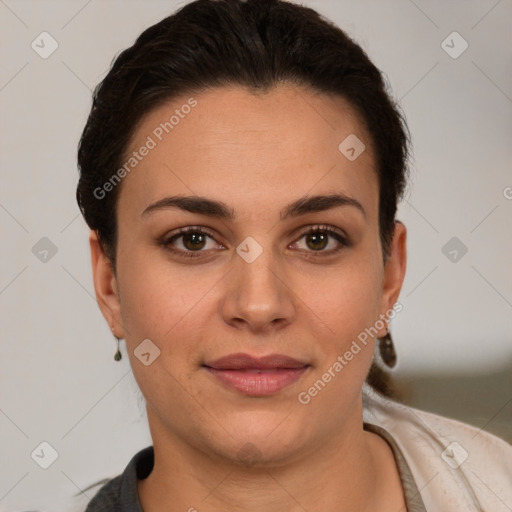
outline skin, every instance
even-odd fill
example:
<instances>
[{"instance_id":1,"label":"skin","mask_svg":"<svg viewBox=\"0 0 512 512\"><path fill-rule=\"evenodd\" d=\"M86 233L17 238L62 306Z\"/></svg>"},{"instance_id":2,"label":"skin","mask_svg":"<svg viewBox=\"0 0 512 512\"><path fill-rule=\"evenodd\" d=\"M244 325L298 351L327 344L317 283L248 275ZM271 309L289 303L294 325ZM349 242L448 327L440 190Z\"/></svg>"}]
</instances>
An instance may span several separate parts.
<instances>
[{"instance_id":1,"label":"skin","mask_svg":"<svg viewBox=\"0 0 512 512\"><path fill-rule=\"evenodd\" d=\"M143 510L253 511L320 510L397 511L406 504L391 449L381 437L363 430L361 389L372 361L374 338L306 406L298 402L298 393L308 390L365 329L371 326L397 302L406 269L406 228L397 221L389 259L383 263L378 224L378 184L371 141L352 107L345 100L282 84L266 94L255 95L240 87L221 87L193 95L199 104L123 179L117 205L118 239L116 272L103 252L93 231L90 239L94 284L101 311L118 336L125 339L134 375L147 402L148 420L155 450L155 465L149 477L138 484ZM288 355L311 365L298 381L269 397L249 397L223 385L202 368L203 362L237 352L260 356L275 353ZM140 215L153 202L177 194L207 197L225 203L236 215L232 221L170 207ZM337 207L280 220L279 211L301 197L342 193L362 203L365 213L352 206ZM174 100L147 114L137 126L128 153L141 147L154 129L188 100L188 96ZM213 235L201 244L181 236L168 245L200 256L187 258L171 252L159 242L185 226L204 226ZM321 224L343 231L350 241L346 246L330 236L325 246L303 233ZM350 134L355 134L367 147L355 161L349 161L337 147ZM144 338L152 340L162 353L147 367L133 353ZM235 250L247 236L252 236L264 251L250 264ZM385 335L385 326L376 337Z\"/></svg>"}]
</instances>

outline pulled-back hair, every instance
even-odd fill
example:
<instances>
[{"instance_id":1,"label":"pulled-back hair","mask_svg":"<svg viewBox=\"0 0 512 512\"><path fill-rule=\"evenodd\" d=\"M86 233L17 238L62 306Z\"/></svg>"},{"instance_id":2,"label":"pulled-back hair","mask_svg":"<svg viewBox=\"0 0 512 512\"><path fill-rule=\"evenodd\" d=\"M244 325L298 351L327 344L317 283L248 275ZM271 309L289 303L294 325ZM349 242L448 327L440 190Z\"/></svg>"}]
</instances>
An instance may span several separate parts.
<instances>
[{"instance_id":1,"label":"pulled-back hair","mask_svg":"<svg viewBox=\"0 0 512 512\"><path fill-rule=\"evenodd\" d=\"M360 47L339 28L310 8L279 0L196 0L144 31L132 46L118 55L106 77L95 89L92 108L80 141L78 156L80 176L76 196L81 211L89 227L97 233L103 249L115 267L117 239L116 205L121 186L114 187L108 194L95 194L121 167L132 136L143 116L163 103L182 95L226 85L244 86L256 94L264 93L282 82L345 98L357 112L371 138L374 149L379 188L379 229L384 261L388 256L393 233L397 204L403 195L407 180L408 133L406 123L400 111L388 95L382 75Z\"/></svg>"}]
</instances>

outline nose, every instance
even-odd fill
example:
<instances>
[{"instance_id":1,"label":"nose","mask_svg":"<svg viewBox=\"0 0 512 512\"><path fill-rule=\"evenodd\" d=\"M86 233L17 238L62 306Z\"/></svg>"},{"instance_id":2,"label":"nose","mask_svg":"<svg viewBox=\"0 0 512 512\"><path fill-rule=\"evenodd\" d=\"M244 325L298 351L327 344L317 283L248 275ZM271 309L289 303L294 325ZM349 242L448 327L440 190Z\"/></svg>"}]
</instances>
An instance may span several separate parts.
<instances>
[{"instance_id":1,"label":"nose","mask_svg":"<svg viewBox=\"0 0 512 512\"><path fill-rule=\"evenodd\" d=\"M221 311L224 321L231 326L253 332L263 333L281 329L293 322L296 312L293 290L289 281L278 258L273 255L271 250L265 248L261 254L253 261L249 263L236 253L234 256L233 267L226 277L227 281L225 295L222 302Z\"/></svg>"}]
</instances>

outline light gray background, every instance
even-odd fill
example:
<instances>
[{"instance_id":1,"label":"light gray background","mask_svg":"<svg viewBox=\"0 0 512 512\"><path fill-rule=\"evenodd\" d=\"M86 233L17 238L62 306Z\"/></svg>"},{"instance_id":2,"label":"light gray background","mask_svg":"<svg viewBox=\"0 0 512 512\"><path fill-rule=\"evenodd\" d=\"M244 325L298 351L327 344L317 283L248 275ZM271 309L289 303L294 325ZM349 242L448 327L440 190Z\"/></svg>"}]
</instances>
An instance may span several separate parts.
<instances>
[{"instance_id":1,"label":"light gray background","mask_svg":"<svg viewBox=\"0 0 512 512\"><path fill-rule=\"evenodd\" d=\"M0 287L1 329L0 511L37 510L82 510L88 497L73 501L71 496L95 481L119 474L135 452L151 443L144 413L126 355L120 363L113 362L114 342L94 298L87 238L88 231L75 203L77 143L91 104L91 90L105 74L114 55L131 44L143 29L160 20L185 2L159 1L60 1L0 0L0 27L2 42L0 57L0 161L1 165L0 216L2 233ZM396 374L410 381L438 374L464 376L494 372L510 368L512 359L512 174L511 0L422 1L418 0L312 1L303 2L321 12L352 35L386 76L408 119L414 146L411 188L397 215L408 226L408 269L400 300L404 307L391 326L400 359ZM45 471L29 455L45 440L58 452L58 459ZM441 47L444 40L456 30L470 46L455 60ZM60 46L45 60L30 46L46 30ZM31 250L45 236L56 246L57 253L42 263ZM455 236L469 251L453 263L441 250ZM481 424L511 404L512 392L500 390L500 399ZM445 43L459 50L461 40Z\"/></svg>"}]
</instances>

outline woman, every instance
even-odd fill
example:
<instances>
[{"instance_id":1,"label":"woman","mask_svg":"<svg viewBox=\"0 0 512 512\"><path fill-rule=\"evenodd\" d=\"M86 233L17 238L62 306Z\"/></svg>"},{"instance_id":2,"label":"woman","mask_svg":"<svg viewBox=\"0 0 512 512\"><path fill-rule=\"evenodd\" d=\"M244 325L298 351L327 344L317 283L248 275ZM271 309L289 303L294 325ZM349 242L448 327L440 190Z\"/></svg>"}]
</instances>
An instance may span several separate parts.
<instances>
[{"instance_id":1,"label":"woman","mask_svg":"<svg viewBox=\"0 0 512 512\"><path fill-rule=\"evenodd\" d=\"M373 359L376 346L384 363L393 367L395 359L388 323L402 309L398 299L406 268L406 227L394 218L406 185L408 139L402 115L388 96L380 73L357 44L311 9L277 0L198 0L146 30L132 47L121 53L96 91L91 112L80 143L77 200L89 226L94 284L100 308L116 339L125 339L133 372L145 399L153 445L135 455L123 474L107 482L90 502L87 511L248 511L343 510L372 511L510 510L512 503L512 448L504 441L466 425L407 407L385 397Z\"/></svg>"}]
</instances>

